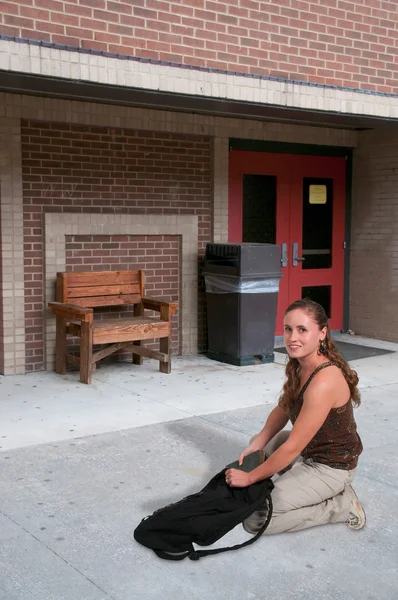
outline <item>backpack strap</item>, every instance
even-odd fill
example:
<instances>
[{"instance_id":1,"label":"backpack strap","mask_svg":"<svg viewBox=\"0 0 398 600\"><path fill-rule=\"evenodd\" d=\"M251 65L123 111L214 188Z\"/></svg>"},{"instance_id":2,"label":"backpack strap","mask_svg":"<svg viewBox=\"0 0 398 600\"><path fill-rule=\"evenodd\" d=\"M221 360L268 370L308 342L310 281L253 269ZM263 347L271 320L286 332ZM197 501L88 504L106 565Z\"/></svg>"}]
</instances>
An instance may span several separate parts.
<instances>
[{"instance_id":1,"label":"backpack strap","mask_svg":"<svg viewBox=\"0 0 398 600\"><path fill-rule=\"evenodd\" d=\"M268 502L268 512L267 517L263 525L259 530L255 536L244 542L233 546L207 550L195 550L188 554L189 559L196 561L205 556L212 555L225 552L239 549L252 544L262 535L268 526L272 516L273 507L272 500L270 492L267 492L266 498L265 498Z\"/></svg>"},{"instance_id":2,"label":"backpack strap","mask_svg":"<svg viewBox=\"0 0 398 600\"><path fill-rule=\"evenodd\" d=\"M177 561L182 560L188 556L190 560L197 561L202 557L239 549L252 544L262 535L268 526L272 516L273 508L272 500L270 491L268 490L264 499L268 501L268 512L266 520L255 536L244 542L233 546L206 550L195 550L192 545L192 550L180 553L173 553L173 554L162 551L154 550L157 556L163 559Z\"/></svg>"}]
</instances>

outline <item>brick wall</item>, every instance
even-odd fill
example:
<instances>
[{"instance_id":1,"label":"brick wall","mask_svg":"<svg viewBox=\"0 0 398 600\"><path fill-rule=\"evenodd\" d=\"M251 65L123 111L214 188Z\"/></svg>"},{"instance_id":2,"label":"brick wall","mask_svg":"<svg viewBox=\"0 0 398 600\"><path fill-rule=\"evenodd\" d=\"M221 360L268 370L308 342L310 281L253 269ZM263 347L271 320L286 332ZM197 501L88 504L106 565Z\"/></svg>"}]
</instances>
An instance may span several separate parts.
<instances>
[{"instance_id":1,"label":"brick wall","mask_svg":"<svg viewBox=\"0 0 398 600\"><path fill-rule=\"evenodd\" d=\"M65 236L66 266L66 271L87 271L141 269L145 270L145 295L157 298L163 298L169 301L180 302L180 243L179 236L146 235L142 236L131 235L127 236L116 235L110 236L95 235L91 236L84 236L80 235L72 236ZM123 318L133 314L126 309L122 311L117 307L95 310L95 318ZM180 341L179 316L177 311L173 318L172 351L176 354L180 352ZM158 347L159 342L144 341L144 346ZM147 310L146 314L150 316L151 312Z\"/></svg>"},{"instance_id":2,"label":"brick wall","mask_svg":"<svg viewBox=\"0 0 398 600\"><path fill-rule=\"evenodd\" d=\"M398 149L398 134L384 131L376 132L360 132L360 144L354 155L352 237L350 298L351 312L350 326L356 333L387 340L398 342Z\"/></svg>"},{"instance_id":3,"label":"brick wall","mask_svg":"<svg viewBox=\"0 0 398 600\"><path fill-rule=\"evenodd\" d=\"M24 223L26 365L27 371L44 369L43 340L44 325L43 254L43 213L48 212L128 214L196 214L199 221L199 261L203 255L206 242L211 239L211 200L210 167L211 143L207 136L164 133L31 121L22 121L22 156ZM202 350L205 344L203 287L200 281L199 322L199 346ZM92 257L87 256L87 265L92 265Z\"/></svg>"},{"instance_id":4,"label":"brick wall","mask_svg":"<svg viewBox=\"0 0 398 600\"><path fill-rule=\"evenodd\" d=\"M2 251L2 234L1 209L0 212L0 373L4 374L4 336L3 313L3 281L2 270L3 266ZM0 193L0 207L1 205L1 191Z\"/></svg>"},{"instance_id":5,"label":"brick wall","mask_svg":"<svg viewBox=\"0 0 398 600\"><path fill-rule=\"evenodd\" d=\"M267 1L245 0L228 0L220 3L215 0L147 0L141 3L128 0L0 0L0 33L21 37L165 61L316 82L335 85L398 93L396 51L398 36L398 8L395 0L277 0Z\"/></svg>"}]
</instances>

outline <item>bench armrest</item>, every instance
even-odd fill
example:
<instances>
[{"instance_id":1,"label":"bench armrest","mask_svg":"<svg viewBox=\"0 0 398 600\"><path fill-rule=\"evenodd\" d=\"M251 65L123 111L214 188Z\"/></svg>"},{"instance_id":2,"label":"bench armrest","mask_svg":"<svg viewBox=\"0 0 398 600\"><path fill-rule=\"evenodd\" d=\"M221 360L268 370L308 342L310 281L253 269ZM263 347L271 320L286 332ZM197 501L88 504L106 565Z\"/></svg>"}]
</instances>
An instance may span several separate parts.
<instances>
[{"instance_id":1,"label":"bench armrest","mask_svg":"<svg viewBox=\"0 0 398 600\"><path fill-rule=\"evenodd\" d=\"M93 317L93 308L86 308L71 304L67 304L59 302L51 302L47 305L52 311L54 315L74 320L79 320L85 322L92 321Z\"/></svg>"},{"instance_id":2,"label":"bench armrest","mask_svg":"<svg viewBox=\"0 0 398 600\"><path fill-rule=\"evenodd\" d=\"M170 316L174 315L178 306L178 303L172 302L168 302L148 297L143 297L141 300L142 306L147 309L162 313L166 312Z\"/></svg>"}]
</instances>

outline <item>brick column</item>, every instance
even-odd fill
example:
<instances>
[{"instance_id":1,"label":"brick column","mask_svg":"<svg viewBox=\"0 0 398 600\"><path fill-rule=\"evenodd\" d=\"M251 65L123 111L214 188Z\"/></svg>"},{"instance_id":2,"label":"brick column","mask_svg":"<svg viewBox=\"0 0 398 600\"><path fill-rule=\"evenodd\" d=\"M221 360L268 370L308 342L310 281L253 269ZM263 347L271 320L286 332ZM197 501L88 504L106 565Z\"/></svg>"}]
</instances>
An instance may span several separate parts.
<instances>
[{"instance_id":1,"label":"brick column","mask_svg":"<svg viewBox=\"0 0 398 600\"><path fill-rule=\"evenodd\" d=\"M229 141L229 137L214 137L214 160L213 171L214 175L213 186L214 191L213 220L213 241L221 243L228 242L228 163Z\"/></svg>"},{"instance_id":2,"label":"brick column","mask_svg":"<svg viewBox=\"0 0 398 600\"><path fill-rule=\"evenodd\" d=\"M361 132L359 136L360 144L354 156L351 263L350 288L350 326L356 333L393 342L398 342L398 315L397 311L398 289L398 132L382 129L373 131Z\"/></svg>"},{"instance_id":3,"label":"brick column","mask_svg":"<svg viewBox=\"0 0 398 600\"><path fill-rule=\"evenodd\" d=\"M25 373L25 335L24 312L24 281L23 226L22 177L21 164L21 143L20 120L16 118L0 118L0 187L1 209L1 274L2 312L1 316L3 336L0 342L3 346L2 359L1 372L3 375Z\"/></svg>"}]
</instances>

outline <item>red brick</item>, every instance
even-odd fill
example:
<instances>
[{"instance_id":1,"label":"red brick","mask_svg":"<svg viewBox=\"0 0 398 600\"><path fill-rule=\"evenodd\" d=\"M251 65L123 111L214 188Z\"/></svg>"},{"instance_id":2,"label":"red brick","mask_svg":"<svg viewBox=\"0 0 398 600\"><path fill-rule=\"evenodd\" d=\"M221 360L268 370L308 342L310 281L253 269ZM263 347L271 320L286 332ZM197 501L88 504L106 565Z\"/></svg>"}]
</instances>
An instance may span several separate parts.
<instances>
[{"instance_id":1,"label":"red brick","mask_svg":"<svg viewBox=\"0 0 398 600\"><path fill-rule=\"evenodd\" d=\"M5 35L16 36L21 36L21 29L17 27L6 26L1 24L0 26L1 32L1 33ZM32 36L29 36L33 39L38 39L36 38L32 38Z\"/></svg>"},{"instance_id":2,"label":"red brick","mask_svg":"<svg viewBox=\"0 0 398 600\"><path fill-rule=\"evenodd\" d=\"M34 3L40 6L41 9L48 9L58 13L63 13L63 9L64 7L63 3L57 0L40 0L40 2L37 2L37 0L33 0ZM87 0L81 0L81 4L85 4ZM15 0L18 1L20 0Z\"/></svg>"},{"instance_id":3,"label":"red brick","mask_svg":"<svg viewBox=\"0 0 398 600\"><path fill-rule=\"evenodd\" d=\"M231 6L231 4L228 8L228 13L237 16L241 18L248 18L250 14L249 10L247 8L243 8L236 6Z\"/></svg>"},{"instance_id":4,"label":"red brick","mask_svg":"<svg viewBox=\"0 0 398 600\"><path fill-rule=\"evenodd\" d=\"M244 38L241 38L241 44L246 47L257 48L259 47L259 41L255 39L246 38L242 37Z\"/></svg>"},{"instance_id":5,"label":"red brick","mask_svg":"<svg viewBox=\"0 0 398 600\"><path fill-rule=\"evenodd\" d=\"M194 10L190 7L188 7L180 5L172 5L171 8L171 12L187 17L192 17L194 13Z\"/></svg>"},{"instance_id":6,"label":"red brick","mask_svg":"<svg viewBox=\"0 0 398 600\"><path fill-rule=\"evenodd\" d=\"M25 6L19 6L19 12L20 16L29 18L50 21L50 12L46 10L41 10L38 8L29 7ZM1 10L1 2L0 4L0 12ZM18 11L18 7L14 7L17 9ZM11 12L7 10L6 12Z\"/></svg>"},{"instance_id":7,"label":"red brick","mask_svg":"<svg viewBox=\"0 0 398 600\"><path fill-rule=\"evenodd\" d=\"M118 35L113 35L110 33L100 32L96 32L94 33L95 37L95 40L101 42L108 44L116 43L120 43L120 36Z\"/></svg>"},{"instance_id":8,"label":"red brick","mask_svg":"<svg viewBox=\"0 0 398 600\"><path fill-rule=\"evenodd\" d=\"M88 29L91 31L106 31L108 25L106 22L96 19L81 18L80 21L81 28ZM69 22L68 25L77 25L78 23L78 19L76 23Z\"/></svg>"},{"instance_id":9,"label":"red brick","mask_svg":"<svg viewBox=\"0 0 398 600\"><path fill-rule=\"evenodd\" d=\"M268 1L265 5L264 2L259 2L261 3L251 0L240 0L240 5L244 8L248 8L246 9L258 11L260 7L264 8L265 11L268 10L268 6L269 2Z\"/></svg>"},{"instance_id":10,"label":"red brick","mask_svg":"<svg viewBox=\"0 0 398 600\"><path fill-rule=\"evenodd\" d=\"M80 16L89 18L93 18L93 9L88 7L74 4L65 4L65 14L62 14L62 20L65 15L74 16ZM59 20L60 22L60 17L59 13L51 13L53 20Z\"/></svg>"},{"instance_id":11,"label":"red brick","mask_svg":"<svg viewBox=\"0 0 398 600\"><path fill-rule=\"evenodd\" d=\"M82 5L91 7L95 9L103 9L108 8L106 5L105 0L79 0L79 3Z\"/></svg>"},{"instance_id":12,"label":"red brick","mask_svg":"<svg viewBox=\"0 0 398 600\"><path fill-rule=\"evenodd\" d=\"M200 19L204 23L215 21L217 20L217 13L215 12L206 11L202 10L195 10L194 15L196 19ZM219 12L226 12L226 9L222 10L216 11ZM219 4L220 8L222 8L222 4L220 2Z\"/></svg>"},{"instance_id":13,"label":"red brick","mask_svg":"<svg viewBox=\"0 0 398 600\"><path fill-rule=\"evenodd\" d=\"M214 32L206 30L196 30L194 35L198 38L208 40L217 41L217 34ZM185 34L188 35L193 35L193 31L191 34Z\"/></svg>"},{"instance_id":14,"label":"red brick","mask_svg":"<svg viewBox=\"0 0 398 600\"><path fill-rule=\"evenodd\" d=\"M27 10L28 12L33 9L23 7L23 6L19 7L18 4L10 2L0 1L0 15L8 14L11 15L16 15L21 14L21 16L25 16L29 17L32 15L20 12L20 8L22 12L22 10Z\"/></svg>"},{"instance_id":15,"label":"red brick","mask_svg":"<svg viewBox=\"0 0 398 600\"><path fill-rule=\"evenodd\" d=\"M24 28L34 29L34 21L31 19L21 17L13 15L5 14L4 17L4 23L9 26Z\"/></svg>"},{"instance_id":16,"label":"red brick","mask_svg":"<svg viewBox=\"0 0 398 600\"><path fill-rule=\"evenodd\" d=\"M67 36L55 34L54 33L51 37L51 41L55 43L63 44L65 45L78 46L80 41L76 38L72 38ZM81 45L84 47L84 44ZM45 34L41 34L39 35L43 35Z\"/></svg>"},{"instance_id":17,"label":"red brick","mask_svg":"<svg viewBox=\"0 0 398 600\"><path fill-rule=\"evenodd\" d=\"M221 33L220 32L217 36L218 41L223 43L226 44L234 44L240 47L240 38L237 36L233 35L229 35ZM241 52L247 53L246 49L241 48Z\"/></svg>"},{"instance_id":18,"label":"red brick","mask_svg":"<svg viewBox=\"0 0 398 600\"><path fill-rule=\"evenodd\" d=\"M103 21L107 23L111 23L114 22L119 23L120 21L120 14L116 13L110 13L107 11L98 10L94 10L92 15L87 15L88 17L92 17L97 20ZM128 18L130 18L126 15L123 15L123 21L125 24Z\"/></svg>"},{"instance_id":19,"label":"red brick","mask_svg":"<svg viewBox=\"0 0 398 600\"><path fill-rule=\"evenodd\" d=\"M109 33L114 34L116 34L126 36L133 36L134 34L134 28L131 26L110 23L109 25L108 23L108 29ZM112 38L113 40L113 35Z\"/></svg>"},{"instance_id":20,"label":"red brick","mask_svg":"<svg viewBox=\"0 0 398 600\"><path fill-rule=\"evenodd\" d=\"M65 32L67 36L74 37L82 39L93 39L93 31L89 29L74 28L74 27L67 26L66 28L66 32Z\"/></svg>"},{"instance_id":21,"label":"red brick","mask_svg":"<svg viewBox=\"0 0 398 600\"><path fill-rule=\"evenodd\" d=\"M167 22L174 24L181 24L182 19L181 18L180 16L174 14L168 13L162 13L161 17L160 18L162 21Z\"/></svg>"},{"instance_id":22,"label":"red brick","mask_svg":"<svg viewBox=\"0 0 398 600\"><path fill-rule=\"evenodd\" d=\"M43 31L48 33L49 34L59 34L61 35L65 34L65 30L64 26L52 23L36 21L36 26L35 28L39 31Z\"/></svg>"},{"instance_id":23,"label":"red brick","mask_svg":"<svg viewBox=\"0 0 398 600\"><path fill-rule=\"evenodd\" d=\"M162 13L166 12L170 10L170 2L161 0L146 0L146 6L153 9L157 10L162 11Z\"/></svg>"}]
</instances>

